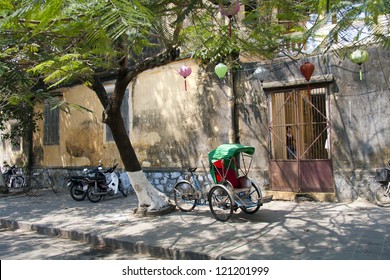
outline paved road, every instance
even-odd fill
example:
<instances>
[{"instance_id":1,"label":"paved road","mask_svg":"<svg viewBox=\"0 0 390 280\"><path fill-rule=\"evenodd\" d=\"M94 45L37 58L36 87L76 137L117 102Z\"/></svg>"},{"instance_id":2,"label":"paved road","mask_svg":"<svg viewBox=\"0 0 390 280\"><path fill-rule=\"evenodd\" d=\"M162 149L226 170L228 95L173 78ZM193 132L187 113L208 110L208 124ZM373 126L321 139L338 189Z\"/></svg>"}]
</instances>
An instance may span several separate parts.
<instances>
[{"instance_id":1,"label":"paved road","mask_svg":"<svg viewBox=\"0 0 390 280\"><path fill-rule=\"evenodd\" d=\"M54 278L69 279L124 279L123 269L138 267L143 260L128 260L139 257L116 251L112 253L97 249L108 248L120 248L154 256L157 260L147 260L146 268L161 268L168 265L196 269L213 266L207 269L207 279L242 280L259 279L259 276L237 275L221 275L225 268L246 266L251 269L270 264L271 274L260 278L269 279L328 279L336 275L343 278L360 279L380 278L387 274L390 261L390 209L378 207L367 201L359 200L352 203L320 203L304 201L296 202L274 201L263 206L257 214L249 215L239 211L226 223L215 221L207 207L200 207L189 213L177 211L161 217L138 217L132 213L138 202L135 196L105 199L98 203L92 203L87 200L79 202L73 201L68 194L56 195L51 192L41 192L37 197L17 196L0 196L0 226L35 232L21 234L20 240L15 239L14 232L3 231L0 237L0 256L2 260L1 279L9 280L19 278L50 280ZM198 275L194 277L170 276L161 279L200 279L205 277ZM144 278L127 275L126 279L160 279L154 276ZM178 264L172 261L159 260L165 257L180 260ZM49 239L36 233L62 237ZM34 261L50 259L67 261ZM22 263L13 260L19 258L26 260ZM355 260L355 262L339 262L339 260ZM310 262L297 262L297 260L310 260ZM198 260L191 263L185 260ZM68 261L72 259L85 261Z\"/></svg>"},{"instance_id":2,"label":"paved road","mask_svg":"<svg viewBox=\"0 0 390 280\"><path fill-rule=\"evenodd\" d=\"M121 197L103 200L98 203L92 203L87 200L79 202L72 200L68 194L55 195L51 192L41 192L38 197L16 196L0 197L0 226L33 231L43 234L59 236L77 241L86 242L91 245L134 250L142 254L149 254L157 258L165 257L182 260L195 259L276 260L390 260L390 209L378 207L364 200L358 200L350 204L340 203L293 202L275 201L265 204L256 214L248 215L239 211L226 223L216 221L212 216L208 207L198 207L189 213L177 211L161 217L136 217L133 212L138 202L136 196Z\"/></svg>"},{"instance_id":3,"label":"paved road","mask_svg":"<svg viewBox=\"0 0 390 280\"><path fill-rule=\"evenodd\" d=\"M13 260L157 260L157 258L141 254L133 253L129 251L119 250L112 250L104 248L96 248L90 246L85 243L57 237L52 237L45 235L41 235L31 231L20 230L0 229L0 259Z\"/></svg>"}]
</instances>

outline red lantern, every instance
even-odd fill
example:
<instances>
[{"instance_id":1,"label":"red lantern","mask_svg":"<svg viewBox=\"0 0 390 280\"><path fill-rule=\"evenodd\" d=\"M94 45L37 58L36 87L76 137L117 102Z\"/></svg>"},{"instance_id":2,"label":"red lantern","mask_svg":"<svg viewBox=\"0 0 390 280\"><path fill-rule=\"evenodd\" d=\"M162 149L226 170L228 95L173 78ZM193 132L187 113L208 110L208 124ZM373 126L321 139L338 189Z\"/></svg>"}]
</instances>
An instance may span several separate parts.
<instances>
[{"instance_id":1,"label":"red lantern","mask_svg":"<svg viewBox=\"0 0 390 280\"><path fill-rule=\"evenodd\" d=\"M220 0L219 5L219 9L221 13L229 18L229 34L231 38L232 32L232 20L233 16L237 15L240 9L240 4L238 0L235 1L235 3L234 0L230 3L230 5L226 7L225 8L222 4Z\"/></svg>"},{"instance_id":2,"label":"red lantern","mask_svg":"<svg viewBox=\"0 0 390 280\"><path fill-rule=\"evenodd\" d=\"M178 71L178 72L185 80L185 89L187 92L187 88L186 79L192 72L191 68L188 66L183 65Z\"/></svg>"},{"instance_id":3,"label":"red lantern","mask_svg":"<svg viewBox=\"0 0 390 280\"><path fill-rule=\"evenodd\" d=\"M315 67L312 63L308 62L305 62L304 64L300 66L300 70L303 75L307 81L308 83L314 71ZM308 88L308 95L310 98L310 90L309 83L307 84Z\"/></svg>"}]
</instances>

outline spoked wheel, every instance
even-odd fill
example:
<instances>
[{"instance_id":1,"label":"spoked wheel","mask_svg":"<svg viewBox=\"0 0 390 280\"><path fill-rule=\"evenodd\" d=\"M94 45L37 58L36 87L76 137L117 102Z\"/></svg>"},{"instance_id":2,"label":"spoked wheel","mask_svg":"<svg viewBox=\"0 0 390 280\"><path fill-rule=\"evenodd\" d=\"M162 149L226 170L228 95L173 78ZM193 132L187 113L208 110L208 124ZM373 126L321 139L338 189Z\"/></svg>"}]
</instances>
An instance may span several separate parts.
<instances>
[{"instance_id":1,"label":"spoked wheel","mask_svg":"<svg viewBox=\"0 0 390 280\"><path fill-rule=\"evenodd\" d=\"M71 182L70 189L70 194L72 198L76 201L80 201L84 200L88 192L84 191L82 183Z\"/></svg>"},{"instance_id":2,"label":"spoked wheel","mask_svg":"<svg viewBox=\"0 0 390 280\"><path fill-rule=\"evenodd\" d=\"M389 207L390 205L390 186L388 185L381 185L376 189L374 193L375 203L379 206L385 207Z\"/></svg>"},{"instance_id":3,"label":"spoked wheel","mask_svg":"<svg viewBox=\"0 0 390 280\"><path fill-rule=\"evenodd\" d=\"M27 195L32 196L36 196L39 190L40 186L38 181L34 178L29 178L31 179L27 179L26 192Z\"/></svg>"},{"instance_id":4,"label":"spoked wheel","mask_svg":"<svg viewBox=\"0 0 390 280\"><path fill-rule=\"evenodd\" d=\"M261 193L260 189L252 182L249 192L247 200L248 200L247 203L252 204L252 207L246 208L248 207L240 207L240 209L244 212L248 214L252 214L256 213L259 209L261 205L262 194Z\"/></svg>"},{"instance_id":5,"label":"spoked wheel","mask_svg":"<svg viewBox=\"0 0 390 280\"><path fill-rule=\"evenodd\" d=\"M188 182L180 182L175 185L174 190L174 200L176 205L181 211L188 212L192 211L195 208L196 204L196 190L194 186Z\"/></svg>"},{"instance_id":6,"label":"spoked wheel","mask_svg":"<svg viewBox=\"0 0 390 280\"><path fill-rule=\"evenodd\" d=\"M94 203L99 202L103 196L103 195L98 194L99 192L99 188L95 186L90 186L87 191L87 196L90 201Z\"/></svg>"},{"instance_id":7,"label":"spoked wheel","mask_svg":"<svg viewBox=\"0 0 390 280\"><path fill-rule=\"evenodd\" d=\"M221 185L213 186L208 195L208 200L210 209L214 217L218 220L223 222L227 221L231 218L233 211L235 203L230 193L227 188Z\"/></svg>"}]
</instances>

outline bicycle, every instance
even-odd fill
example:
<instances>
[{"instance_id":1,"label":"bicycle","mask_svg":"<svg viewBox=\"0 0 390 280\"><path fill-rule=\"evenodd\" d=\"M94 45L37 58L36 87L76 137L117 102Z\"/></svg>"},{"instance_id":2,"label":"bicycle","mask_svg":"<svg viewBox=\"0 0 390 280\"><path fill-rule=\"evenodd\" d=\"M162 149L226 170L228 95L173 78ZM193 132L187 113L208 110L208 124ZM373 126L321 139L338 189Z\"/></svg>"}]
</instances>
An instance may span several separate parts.
<instances>
[{"instance_id":1,"label":"bicycle","mask_svg":"<svg viewBox=\"0 0 390 280\"><path fill-rule=\"evenodd\" d=\"M207 205L207 197L208 191L207 186L201 186L194 173L198 169L195 167L186 169L190 174L189 180L184 180L177 183L174 188L174 200L176 205L181 211L185 212L189 212L193 210L196 205Z\"/></svg>"},{"instance_id":2,"label":"bicycle","mask_svg":"<svg viewBox=\"0 0 390 280\"><path fill-rule=\"evenodd\" d=\"M34 196L37 195L38 191L45 188L47 189L51 189L54 193L58 194L58 190L57 190L53 179L50 175L48 169L47 170L46 168L41 171L37 171L33 173L30 179L29 190L29 194Z\"/></svg>"},{"instance_id":3,"label":"bicycle","mask_svg":"<svg viewBox=\"0 0 390 280\"><path fill-rule=\"evenodd\" d=\"M379 186L375 189L374 194L375 203L379 206L383 207L387 207L390 206L390 169L388 168L384 168L380 169L377 169L376 172L375 180L380 183L380 186ZM388 163L389 167L390 165L390 160Z\"/></svg>"}]
</instances>

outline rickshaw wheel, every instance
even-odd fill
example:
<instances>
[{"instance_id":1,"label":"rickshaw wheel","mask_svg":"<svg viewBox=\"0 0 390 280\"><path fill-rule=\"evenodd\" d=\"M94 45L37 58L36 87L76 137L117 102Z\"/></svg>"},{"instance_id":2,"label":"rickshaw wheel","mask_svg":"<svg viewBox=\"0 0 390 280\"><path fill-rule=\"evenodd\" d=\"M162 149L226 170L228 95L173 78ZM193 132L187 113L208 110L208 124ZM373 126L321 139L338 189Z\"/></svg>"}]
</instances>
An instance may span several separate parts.
<instances>
[{"instance_id":1,"label":"rickshaw wheel","mask_svg":"<svg viewBox=\"0 0 390 280\"><path fill-rule=\"evenodd\" d=\"M181 211L185 212L189 212L193 210L195 208L196 204L196 189L190 182L184 181L181 182L177 183L174 188L174 200L176 205Z\"/></svg>"},{"instance_id":2,"label":"rickshaw wheel","mask_svg":"<svg viewBox=\"0 0 390 280\"><path fill-rule=\"evenodd\" d=\"M244 207L240 207L242 211L246 213L247 214L252 214L256 213L259 209L261 205L262 194L261 193L260 189L252 182L249 193L249 198L253 203L257 203L257 206L249 208Z\"/></svg>"},{"instance_id":3,"label":"rickshaw wheel","mask_svg":"<svg viewBox=\"0 0 390 280\"><path fill-rule=\"evenodd\" d=\"M212 187L208 195L208 200L210 209L213 215L217 220L225 222L229 220L232 216L233 210L235 203L230 193L227 188L221 185L217 185Z\"/></svg>"}]
</instances>

